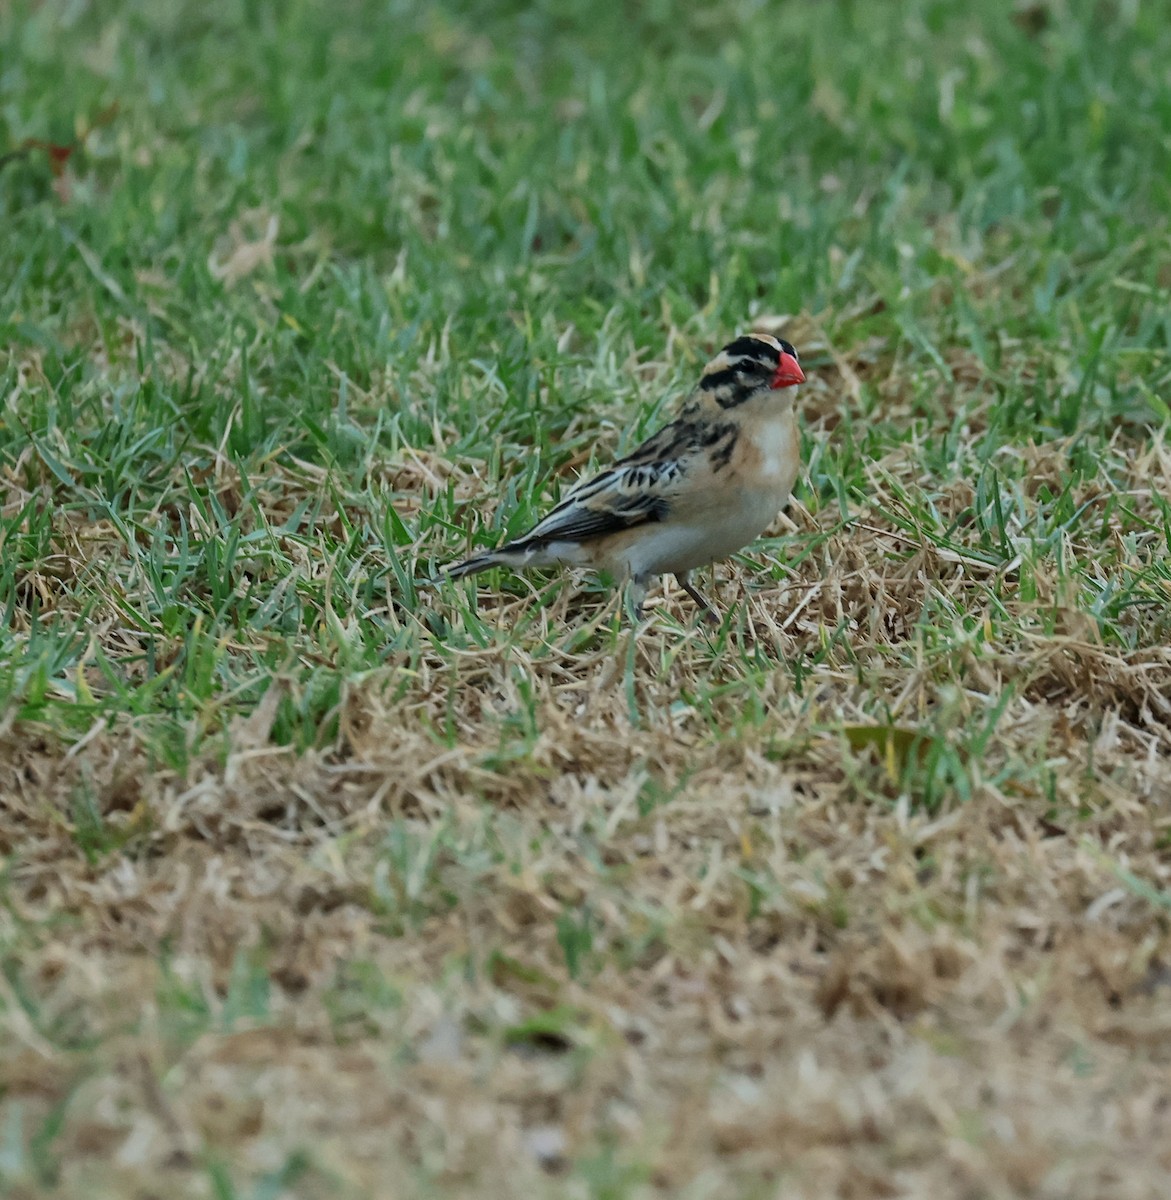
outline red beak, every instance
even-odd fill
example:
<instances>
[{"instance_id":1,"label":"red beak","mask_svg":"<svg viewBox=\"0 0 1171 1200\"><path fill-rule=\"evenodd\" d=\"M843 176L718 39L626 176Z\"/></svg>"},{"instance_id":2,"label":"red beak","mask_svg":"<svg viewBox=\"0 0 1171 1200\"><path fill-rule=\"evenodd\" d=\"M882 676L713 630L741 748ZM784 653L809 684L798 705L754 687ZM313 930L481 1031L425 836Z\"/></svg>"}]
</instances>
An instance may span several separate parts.
<instances>
[{"instance_id":1,"label":"red beak","mask_svg":"<svg viewBox=\"0 0 1171 1200\"><path fill-rule=\"evenodd\" d=\"M776 371L770 383L771 389L779 389L800 384L805 382L805 376L799 364L794 356L782 351Z\"/></svg>"}]
</instances>

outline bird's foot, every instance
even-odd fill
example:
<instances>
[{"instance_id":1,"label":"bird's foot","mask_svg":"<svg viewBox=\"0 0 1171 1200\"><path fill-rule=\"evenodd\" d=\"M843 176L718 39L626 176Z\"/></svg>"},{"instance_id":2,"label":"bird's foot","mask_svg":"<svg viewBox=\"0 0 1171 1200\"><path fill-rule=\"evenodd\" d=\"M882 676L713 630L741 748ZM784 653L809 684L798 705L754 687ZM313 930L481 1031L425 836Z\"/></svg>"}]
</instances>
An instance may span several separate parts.
<instances>
[{"instance_id":1,"label":"bird's foot","mask_svg":"<svg viewBox=\"0 0 1171 1200\"><path fill-rule=\"evenodd\" d=\"M645 581L638 579L633 579L626 588L625 603L627 615L633 625L638 626L645 618L645 612L644 603L647 592L647 587Z\"/></svg>"},{"instance_id":2,"label":"bird's foot","mask_svg":"<svg viewBox=\"0 0 1171 1200\"><path fill-rule=\"evenodd\" d=\"M683 589L700 609L700 618L709 625L717 625L721 622L719 615L713 607L707 600L689 581L688 573L676 573L675 579Z\"/></svg>"}]
</instances>

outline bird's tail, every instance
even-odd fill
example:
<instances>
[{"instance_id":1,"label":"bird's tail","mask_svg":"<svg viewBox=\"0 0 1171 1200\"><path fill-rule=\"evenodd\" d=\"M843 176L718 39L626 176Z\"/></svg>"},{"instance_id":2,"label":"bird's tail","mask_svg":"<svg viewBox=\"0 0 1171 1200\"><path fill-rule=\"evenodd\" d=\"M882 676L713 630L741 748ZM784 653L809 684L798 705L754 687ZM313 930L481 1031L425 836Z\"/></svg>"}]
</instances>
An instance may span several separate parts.
<instances>
[{"instance_id":1,"label":"bird's tail","mask_svg":"<svg viewBox=\"0 0 1171 1200\"><path fill-rule=\"evenodd\" d=\"M515 541L505 544L494 551L475 556L446 569L446 576L451 579L457 579L476 574L498 565L518 570L533 567L546 567L560 565L573 561L541 541L533 539Z\"/></svg>"},{"instance_id":2,"label":"bird's tail","mask_svg":"<svg viewBox=\"0 0 1171 1200\"><path fill-rule=\"evenodd\" d=\"M451 579L457 579L476 574L495 566L502 566L515 565L518 556L506 551L496 551L475 556L464 561L446 568L445 574Z\"/></svg>"}]
</instances>

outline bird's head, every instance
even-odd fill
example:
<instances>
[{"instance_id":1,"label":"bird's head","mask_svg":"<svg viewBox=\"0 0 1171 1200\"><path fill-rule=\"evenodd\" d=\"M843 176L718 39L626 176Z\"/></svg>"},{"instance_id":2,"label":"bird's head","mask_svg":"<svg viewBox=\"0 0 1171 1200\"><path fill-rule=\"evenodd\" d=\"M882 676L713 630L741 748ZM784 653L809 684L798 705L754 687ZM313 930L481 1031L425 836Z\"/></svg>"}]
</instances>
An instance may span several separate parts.
<instances>
[{"instance_id":1,"label":"bird's head","mask_svg":"<svg viewBox=\"0 0 1171 1200\"><path fill-rule=\"evenodd\" d=\"M773 391L792 387L805 381L795 348L789 343L766 334L742 335L724 347L704 368L699 385L701 393L724 409L731 409Z\"/></svg>"}]
</instances>

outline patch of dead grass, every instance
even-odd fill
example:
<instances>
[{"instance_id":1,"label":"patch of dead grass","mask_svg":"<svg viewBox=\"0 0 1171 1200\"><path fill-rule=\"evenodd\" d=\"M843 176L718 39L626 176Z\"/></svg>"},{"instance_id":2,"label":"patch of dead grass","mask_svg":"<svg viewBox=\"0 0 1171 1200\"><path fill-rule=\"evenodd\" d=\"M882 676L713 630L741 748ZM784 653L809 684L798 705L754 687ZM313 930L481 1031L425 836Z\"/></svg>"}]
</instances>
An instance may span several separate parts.
<instances>
[{"instance_id":1,"label":"patch of dead grass","mask_svg":"<svg viewBox=\"0 0 1171 1200\"><path fill-rule=\"evenodd\" d=\"M796 506L784 528L794 563L775 586L743 568L719 568L719 599L738 614L725 644L690 626L674 591L657 600L663 618L631 644L567 586L523 637L506 636L533 615L534 598L482 591L487 645L445 643L432 614L385 607L387 634L411 630L410 646L351 680L339 700L336 735L309 751L273 742L284 681L182 771L161 766L144 722L104 720L79 739L9 719L0 742L0 840L10 860L0 930L4 945L2 1097L26 1137L56 1120L50 1148L62 1191L92 1195L209 1194L209 1160L250 1175L293 1171L297 1195L464 1194L551 1194L598 1171L635 1195L705 1196L764 1188L789 1196L1158 1197L1168 1176L1171 839L1171 654L1158 636L1160 612L1136 604L1104 634L1056 560L989 562L895 519L907 489L926 486L912 442L870 472L872 505L849 519ZM112 525L71 519L60 536L66 570L48 560L26 590L48 609L100 569L132 595L136 566ZM1112 538L1138 563L1133 522L1156 519L1151 488L1169 483L1164 451L1116 442L1111 467L1128 500L1107 517L1097 545L1070 537L1067 562L1097 563ZM388 487L421 505L449 467L407 453L386 468ZM323 484L319 473L271 465L272 523ZM117 661L131 639L114 604L95 613L90 636ZM958 522L975 501L973 487L957 483L931 492L941 522ZM1065 446L1031 447L1029 480L1061 480ZM914 733L952 758L957 777L932 784ZM100 817L105 843L85 852L80 798ZM888 724L905 736L851 741L848 729ZM239 503L239 480L226 468L206 481ZM308 579L328 568L302 546L289 544ZM970 637L939 629L947 612L970 617ZM592 620L598 628L573 650L563 633ZM35 1173L16 1181L12 1196L41 1194ZM1078 505L1102 498L1100 477L1073 496Z\"/></svg>"}]
</instances>

